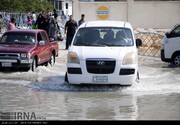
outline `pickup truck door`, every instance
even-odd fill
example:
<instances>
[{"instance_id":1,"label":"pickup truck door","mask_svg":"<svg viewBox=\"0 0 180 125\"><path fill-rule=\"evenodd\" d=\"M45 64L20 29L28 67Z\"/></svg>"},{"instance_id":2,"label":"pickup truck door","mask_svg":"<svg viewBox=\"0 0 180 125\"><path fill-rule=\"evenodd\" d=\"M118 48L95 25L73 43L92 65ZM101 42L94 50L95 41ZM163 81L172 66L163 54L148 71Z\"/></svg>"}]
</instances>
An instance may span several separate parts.
<instances>
[{"instance_id":1,"label":"pickup truck door","mask_svg":"<svg viewBox=\"0 0 180 125\"><path fill-rule=\"evenodd\" d=\"M38 33L37 37L38 35L38 42L43 40L44 42L44 44L42 45L39 44L38 47L39 53L39 57L38 61L39 65L41 63L43 63L49 60L51 55L49 54L51 54L50 49L49 42L47 38L47 34L46 36L45 32L40 32L42 33Z\"/></svg>"}]
</instances>

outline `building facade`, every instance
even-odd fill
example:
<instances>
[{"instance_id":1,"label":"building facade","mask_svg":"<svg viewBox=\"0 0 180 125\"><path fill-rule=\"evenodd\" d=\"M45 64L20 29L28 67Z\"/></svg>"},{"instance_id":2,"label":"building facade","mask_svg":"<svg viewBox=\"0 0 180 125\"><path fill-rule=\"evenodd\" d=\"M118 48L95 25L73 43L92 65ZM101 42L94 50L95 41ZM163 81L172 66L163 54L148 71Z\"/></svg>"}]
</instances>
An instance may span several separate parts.
<instances>
[{"instance_id":1,"label":"building facade","mask_svg":"<svg viewBox=\"0 0 180 125\"><path fill-rule=\"evenodd\" d=\"M56 10L60 12L63 11L65 11L63 12L67 15L72 15L72 7L73 1L71 0L48 0L50 4L51 3L53 5Z\"/></svg>"}]
</instances>

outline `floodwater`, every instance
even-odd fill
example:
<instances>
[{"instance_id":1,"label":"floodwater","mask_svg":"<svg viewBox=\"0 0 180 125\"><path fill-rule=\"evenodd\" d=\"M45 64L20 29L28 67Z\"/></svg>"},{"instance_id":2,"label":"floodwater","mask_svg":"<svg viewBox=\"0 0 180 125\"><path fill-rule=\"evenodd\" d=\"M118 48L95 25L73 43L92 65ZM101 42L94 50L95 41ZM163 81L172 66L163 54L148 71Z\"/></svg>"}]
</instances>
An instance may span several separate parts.
<instances>
[{"instance_id":1,"label":"floodwater","mask_svg":"<svg viewBox=\"0 0 180 125\"><path fill-rule=\"evenodd\" d=\"M12 71L0 71L0 112L10 112L35 113L37 120L180 120L180 114L180 68L173 68L168 64L160 61L160 59L156 58L139 57L139 65L140 79L139 83L136 83L131 86L107 85L70 85L64 82L64 77L66 69L66 58L67 50L64 50L64 42L59 42L60 47L59 56L56 63L53 67L49 66L39 66L36 72Z\"/></svg>"}]
</instances>

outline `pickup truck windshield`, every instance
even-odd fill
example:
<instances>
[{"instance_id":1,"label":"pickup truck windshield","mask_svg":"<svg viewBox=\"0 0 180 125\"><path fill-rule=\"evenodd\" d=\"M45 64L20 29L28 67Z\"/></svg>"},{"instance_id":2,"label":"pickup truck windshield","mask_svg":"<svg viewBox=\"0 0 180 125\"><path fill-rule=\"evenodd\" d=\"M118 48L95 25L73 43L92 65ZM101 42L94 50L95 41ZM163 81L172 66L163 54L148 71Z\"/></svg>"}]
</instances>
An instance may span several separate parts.
<instances>
[{"instance_id":1,"label":"pickup truck windshield","mask_svg":"<svg viewBox=\"0 0 180 125\"><path fill-rule=\"evenodd\" d=\"M0 44L11 44L26 45L35 45L35 34L29 33L5 33L2 37L0 41Z\"/></svg>"},{"instance_id":2,"label":"pickup truck windshield","mask_svg":"<svg viewBox=\"0 0 180 125\"><path fill-rule=\"evenodd\" d=\"M85 27L87 28L82 28L77 31L79 32L77 32L74 40L73 45L78 46L132 46L134 45L133 38L131 30L127 28L123 28L107 27L91 27L89 28Z\"/></svg>"}]
</instances>

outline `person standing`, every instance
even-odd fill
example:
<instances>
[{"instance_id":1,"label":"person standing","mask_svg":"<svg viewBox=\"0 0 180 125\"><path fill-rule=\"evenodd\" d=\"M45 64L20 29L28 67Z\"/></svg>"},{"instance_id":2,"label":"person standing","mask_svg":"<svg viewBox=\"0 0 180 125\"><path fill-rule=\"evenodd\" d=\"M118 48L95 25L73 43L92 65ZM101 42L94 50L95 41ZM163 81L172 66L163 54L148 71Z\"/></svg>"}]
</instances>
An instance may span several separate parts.
<instances>
[{"instance_id":1,"label":"person standing","mask_svg":"<svg viewBox=\"0 0 180 125\"><path fill-rule=\"evenodd\" d=\"M35 23L35 27L37 24L37 28L40 29L45 29L45 23L44 25L45 20L44 16L40 13L37 18L37 19Z\"/></svg>"},{"instance_id":2,"label":"person standing","mask_svg":"<svg viewBox=\"0 0 180 125\"><path fill-rule=\"evenodd\" d=\"M53 15L55 19L56 21L58 16L56 9L53 9Z\"/></svg>"},{"instance_id":3,"label":"person standing","mask_svg":"<svg viewBox=\"0 0 180 125\"><path fill-rule=\"evenodd\" d=\"M8 28L10 21L10 14L9 16L6 12L5 15L4 19L6 24L6 30L8 30Z\"/></svg>"},{"instance_id":4,"label":"person standing","mask_svg":"<svg viewBox=\"0 0 180 125\"><path fill-rule=\"evenodd\" d=\"M15 18L12 17L8 26L8 31L11 30L16 29L15 24L15 20L16 22Z\"/></svg>"},{"instance_id":5,"label":"person standing","mask_svg":"<svg viewBox=\"0 0 180 125\"><path fill-rule=\"evenodd\" d=\"M3 23L3 19L1 13L0 16L0 34L1 32L1 31Z\"/></svg>"},{"instance_id":6,"label":"person standing","mask_svg":"<svg viewBox=\"0 0 180 125\"><path fill-rule=\"evenodd\" d=\"M68 49L70 44L71 44L72 40L77 28L77 22L74 20L72 15L70 15L69 20L65 23L65 27L66 39L66 48L64 49Z\"/></svg>"},{"instance_id":7,"label":"person standing","mask_svg":"<svg viewBox=\"0 0 180 125\"><path fill-rule=\"evenodd\" d=\"M27 25L28 29L31 29L32 23L31 16L30 12L27 17Z\"/></svg>"},{"instance_id":8,"label":"person standing","mask_svg":"<svg viewBox=\"0 0 180 125\"><path fill-rule=\"evenodd\" d=\"M35 12L33 10L32 15L32 25L35 25L36 20L37 20Z\"/></svg>"},{"instance_id":9,"label":"person standing","mask_svg":"<svg viewBox=\"0 0 180 125\"><path fill-rule=\"evenodd\" d=\"M78 22L78 26L79 26L86 21L85 20L84 17L85 19L85 14L81 14L81 18Z\"/></svg>"}]
</instances>

